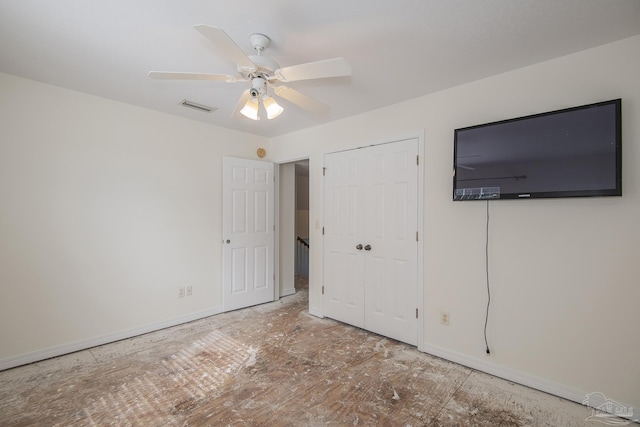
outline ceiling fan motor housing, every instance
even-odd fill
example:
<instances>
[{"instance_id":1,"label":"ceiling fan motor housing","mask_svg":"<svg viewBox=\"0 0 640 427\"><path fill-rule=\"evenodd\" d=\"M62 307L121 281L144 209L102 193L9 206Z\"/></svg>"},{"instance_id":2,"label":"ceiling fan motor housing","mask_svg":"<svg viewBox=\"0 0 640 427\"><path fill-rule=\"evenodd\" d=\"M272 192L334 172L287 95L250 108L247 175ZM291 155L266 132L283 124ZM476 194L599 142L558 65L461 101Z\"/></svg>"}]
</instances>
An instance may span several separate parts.
<instances>
[{"instance_id":1,"label":"ceiling fan motor housing","mask_svg":"<svg viewBox=\"0 0 640 427\"><path fill-rule=\"evenodd\" d=\"M259 98L266 93L266 81L264 78L260 77L254 77L252 80L252 86L250 90L250 94L252 98Z\"/></svg>"},{"instance_id":2,"label":"ceiling fan motor housing","mask_svg":"<svg viewBox=\"0 0 640 427\"><path fill-rule=\"evenodd\" d=\"M271 41L270 38L262 34L255 33L250 35L250 41L257 54L258 55L248 55L249 60L253 63L254 67L249 67L238 65L238 71L245 79L253 79L258 77L263 78L267 78L273 76L275 70L280 68L279 64L270 57L262 56L262 52L269 46Z\"/></svg>"},{"instance_id":3,"label":"ceiling fan motor housing","mask_svg":"<svg viewBox=\"0 0 640 427\"><path fill-rule=\"evenodd\" d=\"M250 79L254 77L260 77L265 76L270 77L274 75L274 71L280 67L278 63L269 57L265 56L253 55L248 55L249 58L254 65L255 66L250 68L244 66L238 65L238 72L245 78Z\"/></svg>"}]
</instances>

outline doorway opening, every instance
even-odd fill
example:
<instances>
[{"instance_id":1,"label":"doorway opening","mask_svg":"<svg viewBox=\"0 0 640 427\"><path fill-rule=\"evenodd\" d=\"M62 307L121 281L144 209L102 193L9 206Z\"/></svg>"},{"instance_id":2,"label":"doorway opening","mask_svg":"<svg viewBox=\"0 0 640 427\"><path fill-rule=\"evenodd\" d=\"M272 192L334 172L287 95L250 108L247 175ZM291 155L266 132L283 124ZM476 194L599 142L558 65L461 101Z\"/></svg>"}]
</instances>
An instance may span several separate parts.
<instances>
[{"instance_id":1,"label":"doorway opening","mask_svg":"<svg viewBox=\"0 0 640 427\"><path fill-rule=\"evenodd\" d=\"M278 221L279 225L278 238L279 296L281 297L293 294L302 289L308 289L310 244L309 233L309 159L299 159L286 163L279 164L279 180Z\"/></svg>"},{"instance_id":2,"label":"doorway opening","mask_svg":"<svg viewBox=\"0 0 640 427\"><path fill-rule=\"evenodd\" d=\"M295 278L295 290L308 289L309 275L309 250L310 246L309 231L309 159L295 162L295 233L296 237L295 248L295 266L294 270Z\"/></svg>"}]
</instances>

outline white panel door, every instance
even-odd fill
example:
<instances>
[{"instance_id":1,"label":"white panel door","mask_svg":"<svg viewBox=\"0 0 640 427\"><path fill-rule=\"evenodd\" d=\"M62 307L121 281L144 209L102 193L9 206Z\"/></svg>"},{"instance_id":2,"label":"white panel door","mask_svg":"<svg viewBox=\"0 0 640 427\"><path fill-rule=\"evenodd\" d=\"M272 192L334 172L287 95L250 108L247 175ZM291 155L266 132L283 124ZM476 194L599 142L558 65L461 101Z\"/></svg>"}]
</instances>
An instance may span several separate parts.
<instances>
[{"instance_id":1,"label":"white panel door","mask_svg":"<svg viewBox=\"0 0 640 427\"><path fill-rule=\"evenodd\" d=\"M346 151L325 156L325 197L324 274L325 290L323 310L326 316L360 327L364 329L364 278L363 274L364 262L362 249L358 250L357 245L361 244L360 239L364 232L364 224L362 220L363 194L361 185L362 157L355 151Z\"/></svg>"},{"instance_id":2,"label":"white panel door","mask_svg":"<svg viewBox=\"0 0 640 427\"><path fill-rule=\"evenodd\" d=\"M224 156L223 161L223 309L227 311L272 301L274 296L274 168L272 163Z\"/></svg>"},{"instance_id":3,"label":"white panel door","mask_svg":"<svg viewBox=\"0 0 640 427\"><path fill-rule=\"evenodd\" d=\"M417 345L417 292L418 248L416 238L418 222L418 166L416 162L419 144L415 139L325 155L325 225L324 246L325 280L324 311L326 316L411 344Z\"/></svg>"},{"instance_id":4,"label":"white panel door","mask_svg":"<svg viewBox=\"0 0 640 427\"><path fill-rule=\"evenodd\" d=\"M365 224L364 250L365 302L365 329L417 346L417 292L418 246L416 236L418 224L418 166L416 161L418 152L417 139L375 146L366 149L370 165L364 173L367 198L365 204L366 213L362 217Z\"/></svg>"}]
</instances>

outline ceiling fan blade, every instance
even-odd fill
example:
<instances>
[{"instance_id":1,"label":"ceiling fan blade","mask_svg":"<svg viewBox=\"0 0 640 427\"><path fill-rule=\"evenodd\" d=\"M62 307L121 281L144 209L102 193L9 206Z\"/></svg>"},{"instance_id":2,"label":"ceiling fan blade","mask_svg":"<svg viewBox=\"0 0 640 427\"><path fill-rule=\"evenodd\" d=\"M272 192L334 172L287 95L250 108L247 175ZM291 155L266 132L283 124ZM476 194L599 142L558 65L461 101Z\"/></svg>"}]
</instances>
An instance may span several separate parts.
<instances>
[{"instance_id":1,"label":"ceiling fan blade","mask_svg":"<svg viewBox=\"0 0 640 427\"><path fill-rule=\"evenodd\" d=\"M221 74L198 73L186 72L172 72L154 71L150 71L147 76L153 79L184 80L199 80L220 81L231 82L244 81L244 79L239 79L238 77L229 75Z\"/></svg>"},{"instance_id":2,"label":"ceiling fan blade","mask_svg":"<svg viewBox=\"0 0 640 427\"><path fill-rule=\"evenodd\" d=\"M244 117L241 113L240 115L240 110L244 107L249 98L251 97L249 88L243 92L232 114L232 118L240 118Z\"/></svg>"},{"instance_id":3,"label":"ceiling fan blade","mask_svg":"<svg viewBox=\"0 0 640 427\"><path fill-rule=\"evenodd\" d=\"M198 31L218 48L231 61L245 68L255 68L254 64L237 44L221 29L206 25L195 25L194 28Z\"/></svg>"},{"instance_id":4,"label":"ceiling fan blade","mask_svg":"<svg viewBox=\"0 0 640 427\"><path fill-rule=\"evenodd\" d=\"M351 65L342 57L336 58L286 67L275 70L275 74L278 79L283 82L287 82L312 79L334 77L347 76L351 75Z\"/></svg>"},{"instance_id":5,"label":"ceiling fan blade","mask_svg":"<svg viewBox=\"0 0 640 427\"><path fill-rule=\"evenodd\" d=\"M274 93L278 96L291 102L309 111L319 114L324 114L329 113L330 107L313 98L303 94L298 91L285 86L279 86L274 88Z\"/></svg>"}]
</instances>

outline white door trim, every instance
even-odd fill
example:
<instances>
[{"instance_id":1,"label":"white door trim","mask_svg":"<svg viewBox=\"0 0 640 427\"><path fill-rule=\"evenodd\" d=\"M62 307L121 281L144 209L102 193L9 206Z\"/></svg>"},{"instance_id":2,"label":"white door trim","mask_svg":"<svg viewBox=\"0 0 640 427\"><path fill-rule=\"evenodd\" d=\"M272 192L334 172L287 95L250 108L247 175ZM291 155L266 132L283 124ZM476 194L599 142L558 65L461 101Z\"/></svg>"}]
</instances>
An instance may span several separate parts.
<instances>
[{"instance_id":1,"label":"white door trim","mask_svg":"<svg viewBox=\"0 0 640 427\"><path fill-rule=\"evenodd\" d=\"M286 244L280 241L281 220L280 203L281 198L280 191L281 176L280 171L281 166L287 164L305 160L310 161L310 156L308 155L297 156L292 158L282 159L274 162L275 186L275 227L276 231L275 238L275 263L274 268L276 288L276 300L280 298L280 277L282 273L280 270L280 245ZM309 247L309 258L311 259L313 248ZM308 227L312 227L310 223Z\"/></svg>"},{"instance_id":2,"label":"white door trim","mask_svg":"<svg viewBox=\"0 0 640 427\"><path fill-rule=\"evenodd\" d=\"M418 231L418 238L417 253L418 259L417 266L417 270L418 288L417 286L419 315L417 327L418 336L417 343L418 351L424 347L424 326L426 317L424 299L424 242L426 237L424 231L424 182L425 176L424 172L425 158L424 134L420 134L418 137L418 153L419 157L417 190L418 194L417 206L418 210L418 221L417 225Z\"/></svg>"}]
</instances>

